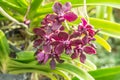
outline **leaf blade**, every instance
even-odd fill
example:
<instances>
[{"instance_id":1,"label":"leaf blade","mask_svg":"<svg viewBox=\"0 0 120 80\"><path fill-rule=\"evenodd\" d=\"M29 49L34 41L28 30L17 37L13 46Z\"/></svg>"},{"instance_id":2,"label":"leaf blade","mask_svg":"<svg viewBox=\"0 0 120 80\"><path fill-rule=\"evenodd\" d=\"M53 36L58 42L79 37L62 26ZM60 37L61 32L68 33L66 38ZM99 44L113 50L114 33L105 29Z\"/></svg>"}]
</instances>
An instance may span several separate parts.
<instances>
[{"instance_id":1,"label":"leaf blade","mask_svg":"<svg viewBox=\"0 0 120 80\"><path fill-rule=\"evenodd\" d=\"M98 43L102 46L109 52L111 52L111 47L107 42L106 40L105 40L101 37L97 35L95 35L96 41Z\"/></svg>"}]
</instances>

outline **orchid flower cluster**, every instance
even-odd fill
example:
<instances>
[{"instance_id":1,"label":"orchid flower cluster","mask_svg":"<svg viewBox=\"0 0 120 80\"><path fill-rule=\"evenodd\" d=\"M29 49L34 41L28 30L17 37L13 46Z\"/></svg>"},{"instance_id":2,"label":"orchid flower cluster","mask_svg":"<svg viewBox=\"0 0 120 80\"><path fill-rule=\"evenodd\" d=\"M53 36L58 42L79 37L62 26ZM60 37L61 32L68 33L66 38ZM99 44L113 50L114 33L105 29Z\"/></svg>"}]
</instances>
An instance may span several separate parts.
<instances>
[{"instance_id":1,"label":"orchid flower cluster","mask_svg":"<svg viewBox=\"0 0 120 80\"><path fill-rule=\"evenodd\" d=\"M50 63L51 69L55 69L56 65L56 62L61 63L65 62L63 61L65 60L61 59L61 55L65 53L65 54L69 55L72 59L79 58L82 63L84 63L86 58L85 54L95 54L96 52L96 48L92 41L95 41L94 34L95 36L96 32L90 24L83 18L81 18L81 22L78 26L77 29L72 29L74 30L70 33L66 32L65 30L65 26L62 24L66 21L70 22L74 21L78 18L76 14L71 11L71 4L72 3L68 2L63 5L61 3L57 2L53 5L53 9L54 13L53 14L49 14L43 19L41 23L41 27L40 28L36 28L33 30L34 32L38 37L34 42L34 47L37 48L36 54L36 58L40 64L44 64L49 61L50 61Z\"/></svg>"}]
</instances>

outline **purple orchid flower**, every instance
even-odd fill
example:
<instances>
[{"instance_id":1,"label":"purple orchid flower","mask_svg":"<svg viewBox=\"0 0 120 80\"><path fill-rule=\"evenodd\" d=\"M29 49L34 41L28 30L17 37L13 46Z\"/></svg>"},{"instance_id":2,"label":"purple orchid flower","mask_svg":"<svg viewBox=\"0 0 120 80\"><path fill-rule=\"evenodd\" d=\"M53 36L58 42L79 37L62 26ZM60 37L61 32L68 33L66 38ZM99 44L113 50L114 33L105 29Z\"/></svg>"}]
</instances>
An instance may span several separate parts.
<instances>
[{"instance_id":1,"label":"purple orchid flower","mask_svg":"<svg viewBox=\"0 0 120 80\"><path fill-rule=\"evenodd\" d=\"M72 59L80 58L80 62L84 63L86 59L86 54L96 54L96 48L94 44L91 42L95 41L94 35L98 32L96 31L94 31L93 27L89 24L88 23L84 18L81 18L81 22L82 21L80 25L78 25L78 29L76 30L71 31L71 33L65 32L64 30L64 26L61 24L66 20L70 22L75 20L77 19L77 15L70 11L71 9L71 3L68 2L63 5L61 3L57 2L56 2L53 7L53 12L54 10L55 14L49 14L43 19L41 23L41 27L40 28L36 28L32 31L38 36L37 38L34 42L34 47L37 48L36 57L36 58L40 64L46 64L46 62L50 61L50 63L51 69L55 69L57 61L59 63L63 63L64 61L65 60L61 59L61 55L62 55L64 51L67 55L70 55Z\"/></svg>"},{"instance_id":2,"label":"purple orchid flower","mask_svg":"<svg viewBox=\"0 0 120 80\"><path fill-rule=\"evenodd\" d=\"M61 3L57 2L56 2L53 7L53 11L60 17L61 17L66 20L70 22L71 22L77 19L77 15L69 10L71 10L71 3L70 2L66 2L63 6Z\"/></svg>"}]
</instances>

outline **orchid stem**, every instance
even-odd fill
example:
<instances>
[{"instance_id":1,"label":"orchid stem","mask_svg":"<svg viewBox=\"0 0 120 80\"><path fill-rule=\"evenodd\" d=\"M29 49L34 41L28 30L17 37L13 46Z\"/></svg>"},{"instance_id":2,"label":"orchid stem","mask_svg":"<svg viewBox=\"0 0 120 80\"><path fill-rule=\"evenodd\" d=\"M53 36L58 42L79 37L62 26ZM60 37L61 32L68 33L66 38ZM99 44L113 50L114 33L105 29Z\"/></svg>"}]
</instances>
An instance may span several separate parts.
<instances>
[{"instance_id":1,"label":"orchid stem","mask_svg":"<svg viewBox=\"0 0 120 80\"><path fill-rule=\"evenodd\" d=\"M86 18L89 24L89 17L87 13L87 9L86 0L84 0L84 7L83 5L84 9L84 13Z\"/></svg>"},{"instance_id":2,"label":"orchid stem","mask_svg":"<svg viewBox=\"0 0 120 80\"><path fill-rule=\"evenodd\" d=\"M70 27L69 27L67 22L65 20L65 25L68 30L69 31L70 31Z\"/></svg>"}]
</instances>

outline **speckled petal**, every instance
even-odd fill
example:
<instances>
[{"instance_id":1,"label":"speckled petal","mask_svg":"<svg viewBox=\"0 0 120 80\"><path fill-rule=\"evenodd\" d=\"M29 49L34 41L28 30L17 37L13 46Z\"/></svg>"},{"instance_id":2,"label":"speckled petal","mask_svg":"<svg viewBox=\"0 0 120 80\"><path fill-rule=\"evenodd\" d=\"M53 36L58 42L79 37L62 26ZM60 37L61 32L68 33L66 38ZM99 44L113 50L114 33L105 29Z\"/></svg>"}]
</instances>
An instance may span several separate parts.
<instances>
[{"instance_id":1,"label":"speckled petal","mask_svg":"<svg viewBox=\"0 0 120 80\"><path fill-rule=\"evenodd\" d=\"M64 13L64 17L67 21L71 22L76 20L77 19L77 15L76 14L72 12L69 12L65 14Z\"/></svg>"}]
</instances>

